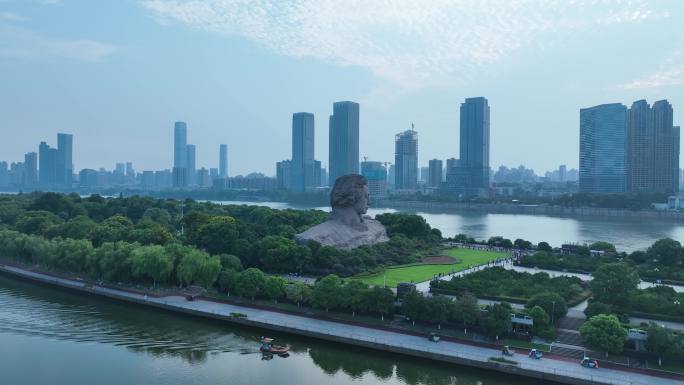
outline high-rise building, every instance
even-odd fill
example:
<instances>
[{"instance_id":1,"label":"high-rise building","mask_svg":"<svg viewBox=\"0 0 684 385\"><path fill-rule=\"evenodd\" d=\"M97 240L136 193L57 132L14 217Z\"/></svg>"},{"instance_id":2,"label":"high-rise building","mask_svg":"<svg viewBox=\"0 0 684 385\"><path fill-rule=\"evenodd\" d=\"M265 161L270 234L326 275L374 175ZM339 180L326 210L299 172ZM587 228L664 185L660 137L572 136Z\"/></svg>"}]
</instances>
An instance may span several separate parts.
<instances>
[{"instance_id":1,"label":"high-rise building","mask_svg":"<svg viewBox=\"0 0 684 385\"><path fill-rule=\"evenodd\" d=\"M329 119L329 185L332 186L338 177L348 174L358 174L359 168L359 104L349 101L342 101L333 104L333 114Z\"/></svg>"},{"instance_id":2,"label":"high-rise building","mask_svg":"<svg viewBox=\"0 0 684 385\"><path fill-rule=\"evenodd\" d=\"M312 187L316 188L322 186L322 173L324 170L321 166L321 162L317 160L314 160L313 173L313 185Z\"/></svg>"},{"instance_id":3,"label":"high-rise building","mask_svg":"<svg viewBox=\"0 0 684 385\"><path fill-rule=\"evenodd\" d=\"M276 188L282 190L287 190L291 189L291 160L284 160L276 163Z\"/></svg>"},{"instance_id":4,"label":"high-rise building","mask_svg":"<svg viewBox=\"0 0 684 385\"><path fill-rule=\"evenodd\" d=\"M36 187L38 179L38 156L36 152L30 152L25 154L24 159L24 171L22 183L23 187L32 188Z\"/></svg>"},{"instance_id":5,"label":"high-rise building","mask_svg":"<svg viewBox=\"0 0 684 385\"><path fill-rule=\"evenodd\" d=\"M56 183L59 187L66 188L71 188L73 176L73 136L69 134L59 133L57 135Z\"/></svg>"},{"instance_id":6,"label":"high-rise building","mask_svg":"<svg viewBox=\"0 0 684 385\"><path fill-rule=\"evenodd\" d=\"M42 188L50 189L55 187L57 174L57 149L52 148L44 142L41 142L39 146L39 183Z\"/></svg>"},{"instance_id":7,"label":"high-rise building","mask_svg":"<svg viewBox=\"0 0 684 385\"><path fill-rule=\"evenodd\" d=\"M680 136L681 132L679 126L673 126L673 140L674 146L672 156L673 157L672 162L673 171L674 179L674 186L676 187L676 191L679 191L679 187L682 182L679 166L680 158Z\"/></svg>"},{"instance_id":8,"label":"high-rise building","mask_svg":"<svg viewBox=\"0 0 684 385\"><path fill-rule=\"evenodd\" d=\"M363 161L361 164L361 174L367 179L368 183L369 193L371 197L382 197L387 195L387 171L382 162L374 161Z\"/></svg>"},{"instance_id":9,"label":"high-rise building","mask_svg":"<svg viewBox=\"0 0 684 385\"><path fill-rule=\"evenodd\" d=\"M227 158L228 153L227 144L220 144L219 163L219 177L224 178L228 176L228 156Z\"/></svg>"},{"instance_id":10,"label":"high-rise building","mask_svg":"<svg viewBox=\"0 0 684 385\"><path fill-rule=\"evenodd\" d=\"M393 189L395 185L396 175L396 168L394 164L390 164L388 170L388 188L389 188Z\"/></svg>"},{"instance_id":11,"label":"high-rise building","mask_svg":"<svg viewBox=\"0 0 684 385\"><path fill-rule=\"evenodd\" d=\"M579 188L581 192L596 193L615 193L624 192L626 188L626 167L625 163L626 155L626 106L618 103L600 105L580 110L580 155Z\"/></svg>"},{"instance_id":12,"label":"high-rise building","mask_svg":"<svg viewBox=\"0 0 684 385\"><path fill-rule=\"evenodd\" d=\"M185 122L179 121L174 124L174 150L173 175L173 187L180 188L186 187L188 183L187 166L187 126Z\"/></svg>"},{"instance_id":13,"label":"high-rise building","mask_svg":"<svg viewBox=\"0 0 684 385\"><path fill-rule=\"evenodd\" d=\"M567 166L565 165L560 165L558 171L558 181L562 183L565 183L567 180Z\"/></svg>"},{"instance_id":14,"label":"high-rise building","mask_svg":"<svg viewBox=\"0 0 684 385\"><path fill-rule=\"evenodd\" d=\"M419 168L419 176L418 183L424 186L428 183L429 177L429 166L422 166L420 167Z\"/></svg>"},{"instance_id":15,"label":"high-rise building","mask_svg":"<svg viewBox=\"0 0 684 385\"><path fill-rule=\"evenodd\" d=\"M653 181L653 187L652 191L659 192L673 193L679 190L675 172L679 167L679 130L674 128L673 123L673 109L671 104L666 100L655 101L652 107L653 113L654 139L655 154L654 158Z\"/></svg>"},{"instance_id":16,"label":"high-rise building","mask_svg":"<svg viewBox=\"0 0 684 385\"><path fill-rule=\"evenodd\" d=\"M418 186L418 160L417 158L418 144L417 132L412 129L400 133L395 136L395 185L395 189L402 190L415 190Z\"/></svg>"},{"instance_id":17,"label":"high-rise building","mask_svg":"<svg viewBox=\"0 0 684 385\"><path fill-rule=\"evenodd\" d=\"M8 163L4 161L0 161L0 188L5 188L9 186L10 184L10 175Z\"/></svg>"},{"instance_id":18,"label":"high-rise building","mask_svg":"<svg viewBox=\"0 0 684 385\"><path fill-rule=\"evenodd\" d=\"M186 166L187 170L186 172L188 185L196 185L197 183L196 155L196 146L192 144L188 144L186 147L186 157L187 155Z\"/></svg>"},{"instance_id":19,"label":"high-rise building","mask_svg":"<svg viewBox=\"0 0 684 385\"><path fill-rule=\"evenodd\" d=\"M315 187L314 176L314 137L315 133L314 124L314 115L306 112L293 113L292 122L292 147L291 170L291 190L302 192Z\"/></svg>"},{"instance_id":20,"label":"high-rise building","mask_svg":"<svg viewBox=\"0 0 684 385\"><path fill-rule=\"evenodd\" d=\"M640 100L633 103L627 114L627 145L626 176L627 190L635 192L673 192L678 190L679 146L679 132L673 125L673 108L667 100L661 100L654 103L652 107L644 100Z\"/></svg>"},{"instance_id":21,"label":"high-rise building","mask_svg":"<svg viewBox=\"0 0 684 385\"><path fill-rule=\"evenodd\" d=\"M455 176L455 181L458 187L456 193L467 195L482 195L489 186L489 174L490 168L489 163L490 141L490 109L487 98L482 97L467 98L460 108L460 155L458 169Z\"/></svg>"},{"instance_id":22,"label":"high-rise building","mask_svg":"<svg viewBox=\"0 0 684 385\"><path fill-rule=\"evenodd\" d=\"M442 160L438 159L431 159L428 164L429 171L428 172L429 176L427 182L428 187L437 188L441 187L442 178L442 174L443 164Z\"/></svg>"}]
</instances>

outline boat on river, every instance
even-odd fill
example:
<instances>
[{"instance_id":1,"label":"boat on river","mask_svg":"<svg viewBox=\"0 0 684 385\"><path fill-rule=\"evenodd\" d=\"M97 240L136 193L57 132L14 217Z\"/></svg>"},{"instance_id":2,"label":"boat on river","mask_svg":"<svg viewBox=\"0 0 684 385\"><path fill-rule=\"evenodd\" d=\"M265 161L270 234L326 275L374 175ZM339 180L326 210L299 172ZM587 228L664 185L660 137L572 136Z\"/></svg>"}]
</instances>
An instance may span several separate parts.
<instances>
[{"instance_id":1,"label":"boat on river","mask_svg":"<svg viewBox=\"0 0 684 385\"><path fill-rule=\"evenodd\" d=\"M263 353L275 354L280 355L284 355L288 354L289 347L285 346L281 346L273 344L274 339L267 337L262 336L260 340L261 343L260 350Z\"/></svg>"}]
</instances>

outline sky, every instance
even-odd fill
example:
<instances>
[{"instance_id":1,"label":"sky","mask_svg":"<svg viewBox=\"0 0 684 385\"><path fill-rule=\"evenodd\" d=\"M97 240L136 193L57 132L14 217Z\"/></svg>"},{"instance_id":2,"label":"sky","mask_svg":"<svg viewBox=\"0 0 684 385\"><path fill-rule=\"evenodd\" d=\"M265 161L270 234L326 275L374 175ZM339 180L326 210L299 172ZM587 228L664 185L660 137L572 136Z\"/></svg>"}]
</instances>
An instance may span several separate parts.
<instances>
[{"instance_id":1,"label":"sky","mask_svg":"<svg viewBox=\"0 0 684 385\"><path fill-rule=\"evenodd\" d=\"M291 115L303 111L315 113L317 158L328 164L328 120L334 101L351 100L360 103L360 155L369 159L393 162L394 135L415 125L419 140L419 165L426 166L429 159L459 157L459 107L466 97L486 96L491 108L491 167L524 165L542 173L563 164L578 168L579 109L605 103L667 99L673 104L675 125L684 123L684 1L610 0L523 1L519 0L328 1L244 0L0 0L0 161L21 161L25 152L36 151L41 140L56 147L56 132L73 133L75 168L113 168L116 162L132 161L137 171L171 168L173 150L173 123L179 119L188 123L188 142L197 145L197 167L218 167L219 143L228 143L230 175L244 174L254 171L275 175L275 161L291 158Z\"/></svg>"}]
</instances>

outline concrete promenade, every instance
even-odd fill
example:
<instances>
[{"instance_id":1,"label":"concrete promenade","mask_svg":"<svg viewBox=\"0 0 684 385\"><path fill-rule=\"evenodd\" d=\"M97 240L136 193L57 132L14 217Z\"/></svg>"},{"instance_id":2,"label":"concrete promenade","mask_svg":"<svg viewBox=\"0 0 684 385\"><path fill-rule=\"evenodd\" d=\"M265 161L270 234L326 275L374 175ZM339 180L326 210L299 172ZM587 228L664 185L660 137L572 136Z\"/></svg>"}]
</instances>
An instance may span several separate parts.
<instances>
[{"instance_id":1,"label":"concrete promenade","mask_svg":"<svg viewBox=\"0 0 684 385\"><path fill-rule=\"evenodd\" d=\"M642 373L609 368L591 369L581 367L578 362L549 358L534 361L521 352L510 358L520 364L510 365L491 362L489 357L501 357L500 351L497 349L447 341L431 342L426 338L390 331L287 314L278 312L199 299L194 301L188 301L177 295L157 297L117 289L107 288L80 281L66 279L5 265L0 265L0 271L36 281L69 288L135 303L152 306L168 310L229 321L235 323L355 345L369 348L432 359L507 373L572 384L606 384L649 385L684 384L684 381L647 375ZM243 313L246 317L233 317L230 313Z\"/></svg>"}]
</instances>

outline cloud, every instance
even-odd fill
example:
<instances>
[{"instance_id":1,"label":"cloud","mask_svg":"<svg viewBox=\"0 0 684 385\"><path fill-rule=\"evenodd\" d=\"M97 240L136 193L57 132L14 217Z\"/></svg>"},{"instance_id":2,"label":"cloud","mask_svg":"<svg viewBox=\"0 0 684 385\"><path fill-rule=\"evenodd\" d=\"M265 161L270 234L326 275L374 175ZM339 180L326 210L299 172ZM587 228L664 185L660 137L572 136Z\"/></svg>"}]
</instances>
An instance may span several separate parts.
<instances>
[{"instance_id":1,"label":"cloud","mask_svg":"<svg viewBox=\"0 0 684 385\"><path fill-rule=\"evenodd\" d=\"M662 63L657 71L639 79L633 80L627 83L618 86L615 88L626 90L635 90L684 85L684 57L684 51L680 50L676 50L671 53Z\"/></svg>"},{"instance_id":2,"label":"cloud","mask_svg":"<svg viewBox=\"0 0 684 385\"><path fill-rule=\"evenodd\" d=\"M11 12L0 12L0 21L15 22L21 22L26 21L29 19L18 14Z\"/></svg>"},{"instance_id":3,"label":"cloud","mask_svg":"<svg viewBox=\"0 0 684 385\"><path fill-rule=\"evenodd\" d=\"M20 59L28 59L52 57L65 58L93 62L99 62L110 56L118 50L117 46L112 45L88 39L61 39L48 37L25 28L21 28L4 25L0 25L0 57Z\"/></svg>"},{"instance_id":4,"label":"cloud","mask_svg":"<svg viewBox=\"0 0 684 385\"><path fill-rule=\"evenodd\" d=\"M380 78L408 87L459 82L508 57L521 48L535 43L541 35L621 23L638 23L657 18L668 17L667 13L652 11L645 1L633 0L537 1L513 0L491 1L469 0L400 1L332 0L208 0L204 1L142 0L141 4L150 11L155 19L164 25L179 24L214 33L247 38L279 54L301 58L312 58L336 65L365 68Z\"/></svg>"},{"instance_id":5,"label":"cloud","mask_svg":"<svg viewBox=\"0 0 684 385\"><path fill-rule=\"evenodd\" d=\"M622 85L618 87L619 89L632 90L642 89L684 85L684 66L678 66L680 67L671 68L654 73L642 79L638 79Z\"/></svg>"}]
</instances>

